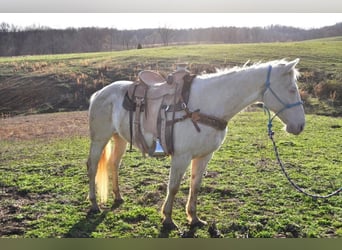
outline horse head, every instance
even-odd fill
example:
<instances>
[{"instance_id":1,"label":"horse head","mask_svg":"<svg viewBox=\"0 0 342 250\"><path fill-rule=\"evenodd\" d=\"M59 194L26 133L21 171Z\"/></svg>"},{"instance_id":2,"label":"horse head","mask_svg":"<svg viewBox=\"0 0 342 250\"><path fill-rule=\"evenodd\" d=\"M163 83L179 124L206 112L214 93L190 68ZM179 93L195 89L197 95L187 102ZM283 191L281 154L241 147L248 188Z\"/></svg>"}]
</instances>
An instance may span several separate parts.
<instances>
[{"instance_id":1,"label":"horse head","mask_svg":"<svg viewBox=\"0 0 342 250\"><path fill-rule=\"evenodd\" d=\"M266 84L266 87L263 96L263 102L266 109L272 110L275 114L270 120L270 123L274 117L278 116L282 122L286 124L286 131L293 134L298 135L303 131L305 124L305 115L301 99L296 82L298 73L295 67L299 61L299 59L289 62L281 62L275 65L270 65L268 69Z\"/></svg>"}]
</instances>

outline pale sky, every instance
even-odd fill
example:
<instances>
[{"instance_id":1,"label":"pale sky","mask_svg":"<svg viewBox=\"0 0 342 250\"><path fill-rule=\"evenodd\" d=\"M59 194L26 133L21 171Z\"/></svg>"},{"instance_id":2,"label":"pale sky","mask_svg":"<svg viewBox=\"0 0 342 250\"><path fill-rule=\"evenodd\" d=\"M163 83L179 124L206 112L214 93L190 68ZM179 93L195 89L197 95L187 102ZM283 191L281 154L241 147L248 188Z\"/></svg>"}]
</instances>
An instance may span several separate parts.
<instances>
[{"instance_id":1,"label":"pale sky","mask_svg":"<svg viewBox=\"0 0 342 250\"><path fill-rule=\"evenodd\" d=\"M333 25L342 21L342 13L0 13L0 23L4 22L18 26L25 27L33 25L40 26L47 26L51 28L86 27L104 27L122 29L136 29L165 27L178 29L185 28L199 28L231 26L242 27L265 27L271 25L280 25L289 26L307 29Z\"/></svg>"}]
</instances>

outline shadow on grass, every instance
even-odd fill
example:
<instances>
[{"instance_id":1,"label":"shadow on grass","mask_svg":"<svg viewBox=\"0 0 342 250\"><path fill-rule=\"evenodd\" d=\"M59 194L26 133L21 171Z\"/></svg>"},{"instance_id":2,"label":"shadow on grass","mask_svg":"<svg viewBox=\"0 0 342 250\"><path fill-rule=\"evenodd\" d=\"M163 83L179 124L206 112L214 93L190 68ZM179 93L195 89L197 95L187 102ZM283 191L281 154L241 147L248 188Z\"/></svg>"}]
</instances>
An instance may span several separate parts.
<instances>
[{"instance_id":1,"label":"shadow on grass","mask_svg":"<svg viewBox=\"0 0 342 250\"><path fill-rule=\"evenodd\" d=\"M98 225L102 223L102 222L106 217L106 216L110 210L106 210L108 211L103 211L102 213L96 214L88 212L85 218L82 219L75 224L70 229L64 236L66 238L88 238L92 237L91 235L96 229Z\"/></svg>"},{"instance_id":2,"label":"shadow on grass","mask_svg":"<svg viewBox=\"0 0 342 250\"><path fill-rule=\"evenodd\" d=\"M120 202L115 202L111 208L110 209L106 209L101 213L94 213L90 211L88 212L86 216L74 225L70 229L64 236L66 238L91 238L94 231L96 231L97 226L103 222L106 217L108 213L118 208L122 203L122 201L118 201Z\"/></svg>"},{"instance_id":3,"label":"shadow on grass","mask_svg":"<svg viewBox=\"0 0 342 250\"><path fill-rule=\"evenodd\" d=\"M196 232L197 230L197 228L190 228L189 226L188 230L185 230L183 231L179 229L172 229L166 228L162 226L160 229L160 234L159 232L158 238L169 238L171 233L175 230L178 230L178 234L180 238L197 238Z\"/></svg>"},{"instance_id":4,"label":"shadow on grass","mask_svg":"<svg viewBox=\"0 0 342 250\"><path fill-rule=\"evenodd\" d=\"M174 230L179 230L179 234L180 238L198 238L197 234L196 234L198 229L207 229L207 231L209 234L210 238L221 238L223 237L220 231L217 229L216 224L217 223L213 222L208 226L208 228L205 226L199 226L201 227L195 226L191 226L189 225L186 230L182 231L178 229L170 229L162 227L161 226L160 232L158 238L169 238L170 233Z\"/></svg>"}]
</instances>

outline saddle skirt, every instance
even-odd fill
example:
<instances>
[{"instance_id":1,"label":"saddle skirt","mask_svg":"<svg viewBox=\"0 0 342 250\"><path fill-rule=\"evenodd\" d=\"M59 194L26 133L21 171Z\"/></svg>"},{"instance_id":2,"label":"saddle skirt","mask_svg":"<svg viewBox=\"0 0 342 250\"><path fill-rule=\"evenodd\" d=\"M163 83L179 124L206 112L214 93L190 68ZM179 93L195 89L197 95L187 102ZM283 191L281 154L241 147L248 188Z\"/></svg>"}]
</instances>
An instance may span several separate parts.
<instances>
[{"instance_id":1,"label":"saddle skirt","mask_svg":"<svg viewBox=\"0 0 342 250\"><path fill-rule=\"evenodd\" d=\"M172 154L172 138L163 138L166 137L170 137L169 133L166 131L166 112L182 110L182 102L188 103L191 83L195 75L191 75L190 72L185 69L180 69L168 75L167 79L165 79L155 71L143 71L139 73L138 80L131 85L128 90L123 105L124 107L131 112L135 112L134 123L134 139L132 139L132 128L131 131L131 145L133 140L138 147L142 150L143 154L147 153L151 154L154 149L155 145L151 145L153 149L147 145L141 132L141 124L143 127L144 131L152 134L155 140L159 137L164 151L168 154ZM130 114L130 119L132 119L134 115ZM145 113L141 117L140 113Z\"/></svg>"}]
</instances>

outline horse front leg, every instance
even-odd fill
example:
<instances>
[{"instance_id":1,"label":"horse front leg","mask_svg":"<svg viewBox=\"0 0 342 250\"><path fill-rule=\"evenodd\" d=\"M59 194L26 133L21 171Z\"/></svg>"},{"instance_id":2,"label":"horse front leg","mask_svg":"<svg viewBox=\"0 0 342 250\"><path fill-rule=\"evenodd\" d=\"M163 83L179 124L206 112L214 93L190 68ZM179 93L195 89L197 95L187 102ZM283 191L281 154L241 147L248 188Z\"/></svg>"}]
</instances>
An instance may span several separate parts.
<instances>
[{"instance_id":1,"label":"horse front leg","mask_svg":"<svg viewBox=\"0 0 342 250\"><path fill-rule=\"evenodd\" d=\"M162 223L164 228L169 229L176 229L179 227L173 222L172 217L172 211L174 199L179 189L180 184L186 170L191 160L191 157L181 156L173 156L172 159L171 163L171 167L169 176L169 180L167 194L165 201L162 207L162 211L163 219Z\"/></svg>"},{"instance_id":2,"label":"horse front leg","mask_svg":"<svg viewBox=\"0 0 342 250\"><path fill-rule=\"evenodd\" d=\"M197 199L203 175L207 165L212 156L212 153L202 157L193 159L192 161L191 178L188 201L187 200L186 210L189 222L192 228L193 227L199 227L203 226L207 224L207 222L202 220L198 218L197 213Z\"/></svg>"}]
</instances>

